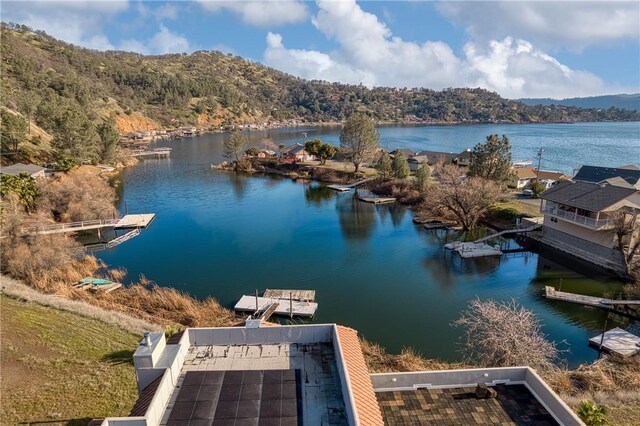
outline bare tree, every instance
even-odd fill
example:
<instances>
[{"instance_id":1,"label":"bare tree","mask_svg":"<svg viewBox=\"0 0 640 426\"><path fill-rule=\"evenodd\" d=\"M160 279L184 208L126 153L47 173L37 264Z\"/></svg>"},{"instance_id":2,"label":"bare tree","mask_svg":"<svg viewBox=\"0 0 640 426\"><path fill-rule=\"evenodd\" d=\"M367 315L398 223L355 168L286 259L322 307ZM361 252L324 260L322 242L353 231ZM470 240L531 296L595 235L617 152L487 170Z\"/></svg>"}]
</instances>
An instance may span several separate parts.
<instances>
[{"instance_id":1,"label":"bare tree","mask_svg":"<svg viewBox=\"0 0 640 426\"><path fill-rule=\"evenodd\" d=\"M453 324L464 328L464 338L462 346L462 350L467 361L483 366L492 367L527 365L543 371L550 371L556 368L555 362L557 361L559 352L555 343L547 340L541 329L541 324L537 316L531 311L521 306L513 299L508 302L474 299L469 303L467 308Z\"/></svg>"},{"instance_id":2,"label":"bare tree","mask_svg":"<svg viewBox=\"0 0 640 426\"><path fill-rule=\"evenodd\" d=\"M616 246L623 258L626 273L636 280L640 280L640 211L636 209L630 209L622 208L612 214L611 219L613 223L615 236L617 245Z\"/></svg>"},{"instance_id":3,"label":"bare tree","mask_svg":"<svg viewBox=\"0 0 640 426\"><path fill-rule=\"evenodd\" d=\"M437 169L437 176L439 184L433 187L429 194L427 205L430 209L452 214L458 220L465 230L474 228L482 216L499 198L502 191L496 182L477 177L462 178L459 168L453 165L445 165Z\"/></svg>"}]
</instances>

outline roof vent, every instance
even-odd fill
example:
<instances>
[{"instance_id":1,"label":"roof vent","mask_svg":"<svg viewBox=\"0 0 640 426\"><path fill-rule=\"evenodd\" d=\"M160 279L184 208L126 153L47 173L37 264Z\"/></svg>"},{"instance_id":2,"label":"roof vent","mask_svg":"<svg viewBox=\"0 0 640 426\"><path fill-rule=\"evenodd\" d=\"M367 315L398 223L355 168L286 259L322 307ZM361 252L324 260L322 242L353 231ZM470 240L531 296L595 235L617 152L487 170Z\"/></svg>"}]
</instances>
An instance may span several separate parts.
<instances>
[{"instance_id":1,"label":"roof vent","mask_svg":"<svg viewBox=\"0 0 640 426\"><path fill-rule=\"evenodd\" d=\"M146 331L145 331L143 335L144 336L143 343L146 346L151 347L153 344L150 338L150 332Z\"/></svg>"}]
</instances>

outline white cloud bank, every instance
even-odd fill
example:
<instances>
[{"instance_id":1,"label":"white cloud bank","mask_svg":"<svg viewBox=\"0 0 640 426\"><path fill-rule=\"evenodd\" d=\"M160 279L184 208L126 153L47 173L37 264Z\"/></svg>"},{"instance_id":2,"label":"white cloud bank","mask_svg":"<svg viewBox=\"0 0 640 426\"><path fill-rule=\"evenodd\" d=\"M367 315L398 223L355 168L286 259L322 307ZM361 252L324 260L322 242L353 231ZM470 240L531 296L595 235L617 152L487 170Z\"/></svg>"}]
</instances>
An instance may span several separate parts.
<instances>
[{"instance_id":1,"label":"white cloud bank","mask_svg":"<svg viewBox=\"0 0 640 426\"><path fill-rule=\"evenodd\" d=\"M633 1L491 1L450 1L437 4L437 9L452 21L465 27L469 34L478 40L487 40L509 36L531 40L544 47L565 47L573 50L580 49L593 44L608 43L612 41L625 39L637 41L640 36L640 2Z\"/></svg>"},{"instance_id":2,"label":"white cloud bank","mask_svg":"<svg viewBox=\"0 0 640 426\"><path fill-rule=\"evenodd\" d=\"M224 10L230 11L239 15L243 22L252 25L263 27L271 27L285 24L298 23L306 21L310 15L307 7L303 2L296 0L277 0L243 1L197 0L205 10L215 13Z\"/></svg>"},{"instance_id":3,"label":"white cloud bank","mask_svg":"<svg viewBox=\"0 0 640 426\"><path fill-rule=\"evenodd\" d=\"M264 61L267 65L307 79L321 79L373 86L424 87L439 89L447 87L480 87L495 91L507 98L532 97L552 97L557 98L601 94L624 89L609 87L599 78L591 73L571 69L526 41L510 37L486 42L470 42L465 45L463 55L458 57L446 43L428 41L420 44L406 41L393 35L390 29L374 15L363 10L352 0L339 1L319 0L318 4L319 10L312 20L314 26L327 37L335 41L339 47L336 51L326 53L313 50L287 49L280 34L268 33Z\"/></svg>"}]
</instances>

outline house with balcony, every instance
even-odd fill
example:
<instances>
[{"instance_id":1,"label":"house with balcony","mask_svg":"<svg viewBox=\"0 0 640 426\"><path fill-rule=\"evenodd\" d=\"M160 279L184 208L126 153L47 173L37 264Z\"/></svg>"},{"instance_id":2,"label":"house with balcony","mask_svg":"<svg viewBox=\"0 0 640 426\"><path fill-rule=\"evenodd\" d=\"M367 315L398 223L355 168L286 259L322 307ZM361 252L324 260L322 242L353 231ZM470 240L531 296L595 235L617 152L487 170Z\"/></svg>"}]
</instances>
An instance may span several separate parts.
<instances>
[{"instance_id":1,"label":"house with balcony","mask_svg":"<svg viewBox=\"0 0 640 426\"><path fill-rule=\"evenodd\" d=\"M553 186L541 195L541 211L544 215L542 243L618 273L624 273L624 261L618 247L613 216L620 210L628 212L640 211L640 191L625 182L619 184L614 178L597 183L582 181L561 182Z\"/></svg>"}]
</instances>

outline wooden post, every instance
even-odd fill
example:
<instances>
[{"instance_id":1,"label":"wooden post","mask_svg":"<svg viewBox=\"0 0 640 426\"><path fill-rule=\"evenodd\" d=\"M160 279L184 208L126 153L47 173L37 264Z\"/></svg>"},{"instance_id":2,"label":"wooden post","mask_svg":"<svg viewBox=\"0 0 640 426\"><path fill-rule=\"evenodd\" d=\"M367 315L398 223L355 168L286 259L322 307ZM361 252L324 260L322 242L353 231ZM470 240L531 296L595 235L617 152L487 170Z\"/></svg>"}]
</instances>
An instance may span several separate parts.
<instances>
[{"instance_id":1,"label":"wooden post","mask_svg":"<svg viewBox=\"0 0 640 426\"><path fill-rule=\"evenodd\" d=\"M292 300L292 292L290 292L290 319L294 318L293 317Z\"/></svg>"},{"instance_id":2,"label":"wooden post","mask_svg":"<svg viewBox=\"0 0 640 426\"><path fill-rule=\"evenodd\" d=\"M603 330L599 347L599 350L598 359L600 359L602 351L603 342L607 324L608 317L608 313L607 316L605 319Z\"/></svg>"},{"instance_id":3,"label":"wooden post","mask_svg":"<svg viewBox=\"0 0 640 426\"><path fill-rule=\"evenodd\" d=\"M256 288L255 293L256 309L256 313L259 309L258 296L258 291Z\"/></svg>"},{"instance_id":4,"label":"wooden post","mask_svg":"<svg viewBox=\"0 0 640 426\"><path fill-rule=\"evenodd\" d=\"M126 200L125 203L125 215L128 214L128 206Z\"/></svg>"}]
</instances>

